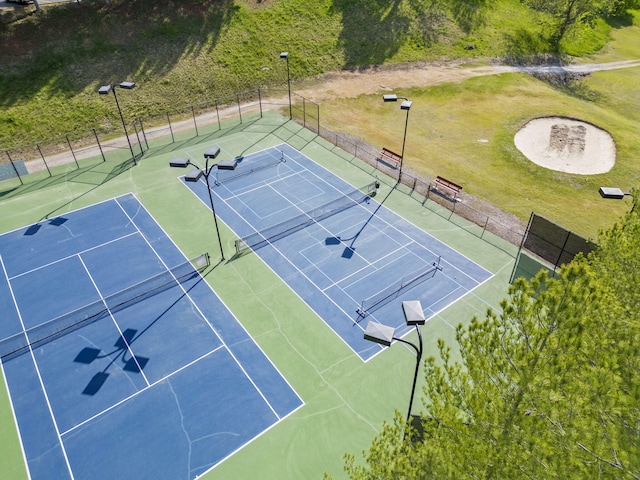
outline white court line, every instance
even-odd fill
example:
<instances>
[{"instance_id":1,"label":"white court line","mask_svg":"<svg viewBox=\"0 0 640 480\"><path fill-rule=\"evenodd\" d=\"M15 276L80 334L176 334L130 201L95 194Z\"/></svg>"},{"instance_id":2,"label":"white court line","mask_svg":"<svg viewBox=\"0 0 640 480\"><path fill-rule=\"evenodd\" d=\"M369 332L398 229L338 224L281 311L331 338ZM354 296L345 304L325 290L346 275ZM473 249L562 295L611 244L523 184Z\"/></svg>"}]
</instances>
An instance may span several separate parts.
<instances>
[{"instance_id":1,"label":"white court line","mask_svg":"<svg viewBox=\"0 0 640 480\"><path fill-rule=\"evenodd\" d=\"M304 172L298 172L291 170L291 173L286 175L278 174L277 180L263 181L256 185L236 193L225 186L225 182L219 184L216 189L217 190L222 186L230 195L224 198L223 197L223 201L230 199L240 199L244 196L255 192L266 186L270 187L274 182L290 179L301 175ZM198 181L206 184L206 180L202 179ZM218 196L222 198L219 194Z\"/></svg>"},{"instance_id":2,"label":"white court line","mask_svg":"<svg viewBox=\"0 0 640 480\"><path fill-rule=\"evenodd\" d=\"M57 215L51 218L45 218L38 221L28 226L40 225L44 222L48 220L52 220L60 217L65 214L69 213L78 212L92 207L110 202L113 199L108 199L106 200L100 201L91 205L84 207L79 208L68 212L63 212L59 215ZM16 232L21 231L25 229L25 225L6 232L3 232L0 236Z\"/></svg>"},{"instance_id":3,"label":"white court line","mask_svg":"<svg viewBox=\"0 0 640 480\"><path fill-rule=\"evenodd\" d=\"M133 398L139 395L160 383L170 378L185 369L191 366L206 357L220 350L225 348L224 344L204 354L172 372L159 379L155 382L149 384L145 387L137 391L115 403L103 410L84 420L76 425L61 433L62 437L72 432L95 419L105 414Z\"/></svg>"},{"instance_id":4,"label":"white court line","mask_svg":"<svg viewBox=\"0 0 640 480\"><path fill-rule=\"evenodd\" d=\"M19 426L12 397L9 393L8 398L14 422L14 425L17 433L24 464L26 469L29 480L31 476L28 466L28 462L24 448L22 437ZM9 387L5 372L4 367L0 361L0 370L2 372L4 379L4 383L6 391L10 393Z\"/></svg>"},{"instance_id":5,"label":"white court line","mask_svg":"<svg viewBox=\"0 0 640 480\"><path fill-rule=\"evenodd\" d=\"M133 232L122 236L103 243L75 253L58 259L53 261L46 264L41 265L35 268L28 271L23 272L12 277L9 279L14 279L27 274L34 272L77 256L102 247L121 240L129 237L135 235L139 234L139 232Z\"/></svg>"},{"instance_id":6,"label":"white court line","mask_svg":"<svg viewBox=\"0 0 640 480\"><path fill-rule=\"evenodd\" d=\"M16 430L20 444L22 454L28 477L31 478L30 472L28 468L28 461L24 447L21 433L12 397L10 393L7 376L5 372L3 363L0 358L0 368L4 381L5 389L8 393L8 397ZM0 254L0 265L7 282L14 305L19 316L17 304L13 293L2 257ZM24 331L24 325L20 316L19 317L23 329Z\"/></svg>"},{"instance_id":7,"label":"white court line","mask_svg":"<svg viewBox=\"0 0 640 480\"><path fill-rule=\"evenodd\" d=\"M398 233L401 236L398 238L404 238L409 241L389 254L389 255L402 250L407 250L408 254L418 255L408 247L413 244L416 245L432 256L439 256L435 252L425 245L417 242L393 224L378 215L378 220L383 222L388 227ZM434 237L408 220L392 210L387 209L390 213L399 217L406 223L419 230L422 234L426 235L433 240L433 242L444 247L449 251L455 252L459 256L468 260L483 270L490 274L489 278L492 278L494 275L479 265L475 262L440 240ZM314 282L296 265L275 245L270 242L268 243L302 276L305 278L319 291L341 311L349 318L351 318L351 316L345 312L343 308L339 305L330 297L325 293L326 289L322 289ZM288 154L287 155L287 161L292 161L298 165L302 170L300 173L307 173L319 179L321 183L325 184L344 195L337 187L325 181L321 176L305 167L295 158ZM476 285L472 288L468 290L464 289L463 290L468 293L472 291L484 282L480 282L465 272L454 266L449 262L445 260L445 263L453 270L473 280ZM295 153L295 155L301 155L310 162L312 162L325 170L328 170L315 162L301 152L290 147ZM357 303L350 295L347 295L343 288L338 285L338 283L343 281L350 276L355 275L354 273L334 283L334 286L342 290L348 297L353 299ZM446 273L444 275L461 288L462 288L461 284ZM335 334L345 343L344 339L332 328ZM378 208L388 208L377 202L379 206ZM263 260L263 261L273 272L273 269ZM451 292L444 297L445 299L454 292ZM351 185L342 179L339 179L348 185ZM229 208L238 214L229 204ZM359 323L357 323L358 327L364 330ZM302 299L305 304L309 305L307 302L298 295ZM309 262L314 266L317 265L313 262ZM453 291L459 290L459 287ZM398 243L394 237L394 241ZM317 315L321 318L323 316ZM354 349L350 346L348 347L352 349ZM335 176L332 172L331 174Z\"/></svg>"},{"instance_id":8,"label":"white court line","mask_svg":"<svg viewBox=\"0 0 640 480\"><path fill-rule=\"evenodd\" d=\"M10 283L8 283L10 291L22 328L27 340L30 354L46 404L49 411L54 428L58 439L58 443L61 449L70 476L72 480L74 479L73 473L71 467L66 450L64 446L58 425L45 387L39 367L34 354L33 349L26 334L26 328L19 308L17 304L13 290ZM4 274L8 279L6 270L3 262L1 262ZM29 465L27 461L25 461L25 468L29 471Z\"/></svg>"},{"instance_id":9,"label":"white court line","mask_svg":"<svg viewBox=\"0 0 640 480\"><path fill-rule=\"evenodd\" d=\"M275 418L280 418L271 404L266 398L262 391L260 390L233 353L211 323L207 321L206 317L196 302L194 302L188 292L180 282L176 281L186 298L188 298L194 308L216 336L225 347L238 366L274 414ZM125 214L140 232L150 248L155 254L161 263L170 271L171 275L175 277L164 261L139 228L132 217L131 218L116 198L116 201ZM144 210L154 222L158 225L141 203L136 199L139 210Z\"/></svg>"},{"instance_id":10,"label":"white court line","mask_svg":"<svg viewBox=\"0 0 640 480\"><path fill-rule=\"evenodd\" d=\"M94 287L100 296L100 300L104 305L113 323L119 334L121 339L123 339L127 350L131 356L134 360L137 366L139 371L144 379L146 384L149 385L149 381L143 371L139 363L137 357L133 353L130 346L128 341L126 340L120 327L114 317L106 301L106 299L100 291L92 276L90 272L80 255L78 255L81 263Z\"/></svg>"}]
</instances>

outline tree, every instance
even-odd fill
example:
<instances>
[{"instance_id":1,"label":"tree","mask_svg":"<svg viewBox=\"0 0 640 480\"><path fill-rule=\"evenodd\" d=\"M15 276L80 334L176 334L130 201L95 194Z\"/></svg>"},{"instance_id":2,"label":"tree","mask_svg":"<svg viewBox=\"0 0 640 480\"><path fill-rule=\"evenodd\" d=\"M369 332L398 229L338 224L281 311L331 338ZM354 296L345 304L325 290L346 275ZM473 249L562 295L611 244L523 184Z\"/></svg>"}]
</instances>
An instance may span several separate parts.
<instances>
[{"instance_id":1,"label":"tree","mask_svg":"<svg viewBox=\"0 0 640 480\"><path fill-rule=\"evenodd\" d=\"M459 326L457 330L458 351L440 341L438 357L425 360L425 381L422 417L423 435L420 439L398 412L393 423L385 424L365 455L365 465L358 464L354 455L346 455L345 470L353 480L397 478L482 478L486 479L543 478L640 478L640 314L637 307L640 301L640 216L634 207L616 226L601 235L598 249L586 259L580 257L561 269L557 278L549 278L544 270L530 281L519 279L512 285L499 313L489 310L484 319L474 318L467 327Z\"/></svg>"},{"instance_id":2,"label":"tree","mask_svg":"<svg viewBox=\"0 0 640 480\"><path fill-rule=\"evenodd\" d=\"M617 16L624 14L627 10L638 6L638 0L520 0L527 6L548 16L548 24L547 28L551 46L557 53L560 49L560 43L567 33L573 28L580 25L591 24L599 17Z\"/></svg>"}]
</instances>

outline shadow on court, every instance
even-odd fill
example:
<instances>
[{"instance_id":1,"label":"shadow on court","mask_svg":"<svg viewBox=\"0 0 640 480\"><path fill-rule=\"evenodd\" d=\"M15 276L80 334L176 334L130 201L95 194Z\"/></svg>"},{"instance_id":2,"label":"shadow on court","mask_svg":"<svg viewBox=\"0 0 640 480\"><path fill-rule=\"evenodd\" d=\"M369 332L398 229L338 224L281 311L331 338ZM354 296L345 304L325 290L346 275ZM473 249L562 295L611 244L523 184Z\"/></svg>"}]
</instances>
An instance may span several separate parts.
<instances>
[{"instance_id":1,"label":"shadow on court","mask_svg":"<svg viewBox=\"0 0 640 480\"><path fill-rule=\"evenodd\" d=\"M101 354L101 350L96 348L88 347L83 348L73 361L84 364L91 364L93 361L104 358L108 358L115 354L110 363L102 371L95 374L82 392L85 395L94 395L99 391L106 381L109 376L108 370L117 360L121 358L123 365L123 370L133 373L141 373L148 362L149 358L133 355L130 349L130 345L134 340L138 331L134 329L125 329L114 344L115 350L109 353ZM127 353L131 354L127 359Z\"/></svg>"},{"instance_id":2,"label":"shadow on court","mask_svg":"<svg viewBox=\"0 0 640 480\"><path fill-rule=\"evenodd\" d=\"M254 142L242 152L238 154L240 156L257 144L273 135L277 136L277 132L281 129L282 125L281 123L270 125L259 121L264 119L258 118L253 120L235 125L229 128L221 128L210 133L202 135L197 134L181 140L175 140L161 146L155 147L151 147L146 154L147 157L159 155L175 151L182 150L189 147L207 143L220 138L245 131L250 131L254 133L263 133L263 136Z\"/></svg>"},{"instance_id":3,"label":"shadow on court","mask_svg":"<svg viewBox=\"0 0 640 480\"><path fill-rule=\"evenodd\" d=\"M371 221L376 215L380 209L392 193L391 189L384 198L379 203L379 204L362 226L354 235L348 238L343 238L340 236L330 236L325 239L325 245L329 246L334 245L338 245L342 243L350 242L344 249L341 258L350 259L352 258L356 248L355 243L358 238L363 232ZM372 198L376 196L378 189L369 196ZM368 199L366 203L369 203Z\"/></svg>"},{"instance_id":4,"label":"shadow on court","mask_svg":"<svg viewBox=\"0 0 640 480\"><path fill-rule=\"evenodd\" d=\"M40 222L35 224L28 227L23 235L30 236L35 235L40 229L42 225ZM47 224L57 227L63 225L68 219L64 217L57 217L50 220Z\"/></svg>"},{"instance_id":5,"label":"shadow on court","mask_svg":"<svg viewBox=\"0 0 640 480\"><path fill-rule=\"evenodd\" d=\"M99 187L116 178L123 173L132 168L136 164L130 159L123 161L116 164L102 179L100 183L94 184L94 186L81 194L66 202L58 206L58 207L51 211L41 218L40 222L47 219L58 211L67 206L71 205L79 199L89 194ZM91 167L89 170L102 166L102 164ZM68 179L63 178L63 182ZM87 182L79 182L82 183L89 183Z\"/></svg>"},{"instance_id":6,"label":"shadow on court","mask_svg":"<svg viewBox=\"0 0 640 480\"><path fill-rule=\"evenodd\" d=\"M0 191L0 200L4 197L11 198L68 182L85 183L97 187L106 183L115 178L135 165L134 161L130 158L124 161L120 160L114 165L110 167L109 164L113 161L102 162L92 165L84 166L74 170L58 173L40 180L36 180L32 183L26 183L4 191Z\"/></svg>"},{"instance_id":7,"label":"shadow on court","mask_svg":"<svg viewBox=\"0 0 640 480\"><path fill-rule=\"evenodd\" d=\"M200 284L209 273L222 263L221 259L217 264L211 266L204 272L200 274L196 272L191 276L178 282L182 289L182 293L163 311L141 331L131 328L123 330L116 340L112 351L103 353L100 349L89 347L83 348L75 357L74 362L89 365L97 360L110 358L111 360L102 371L96 373L81 394L92 396L99 392L109 376L109 370L118 362L122 363L122 369L127 372L134 373L141 373L150 359L133 353L132 345L138 340L173 309L178 303L187 298L190 292ZM184 284L192 279L198 279L185 290ZM153 301L154 295L144 299Z\"/></svg>"}]
</instances>

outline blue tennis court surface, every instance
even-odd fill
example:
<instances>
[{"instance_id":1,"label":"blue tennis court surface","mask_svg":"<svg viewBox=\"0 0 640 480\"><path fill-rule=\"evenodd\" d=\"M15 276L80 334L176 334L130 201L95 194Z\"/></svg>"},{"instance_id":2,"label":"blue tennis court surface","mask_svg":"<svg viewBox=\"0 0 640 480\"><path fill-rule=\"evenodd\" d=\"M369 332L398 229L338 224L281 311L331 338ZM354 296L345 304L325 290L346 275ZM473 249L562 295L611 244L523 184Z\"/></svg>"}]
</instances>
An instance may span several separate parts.
<instances>
[{"instance_id":1,"label":"blue tennis court surface","mask_svg":"<svg viewBox=\"0 0 640 480\"><path fill-rule=\"evenodd\" d=\"M0 236L0 355L31 479L87 479L196 478L303 405L302 401L200 275L133 195L129 194ZM57 334L57 329L87 317L92 320Z\"/></svg>"},{"instance_id":2,"label":"blue tennis court surface","mask_svg":"<svg viewBox=\"0 0 640 480\"><path fill-rule=\"evenodd\" d=\"M239 236L239 253L247 246L253 249L326 323L346 344L365 361L377 353L384 347L364 340L363 335L367 322L373 320L396 328L396 336L402 336L408 332L400 306L403 300L420 300L426 317L430 318L490 278L492 274L466 257L386 208L380 194L369 197L370 188L355 188L285 143L238 159L236 170L211 170L210 183L217 215ZM205 179L201 178L198 182L183 182L208 206L209 201ZM188 152L196 162L200 162L201 150ZM223 152L220 158L233 156L233 152Z\"/></svg>"}]
</instances>

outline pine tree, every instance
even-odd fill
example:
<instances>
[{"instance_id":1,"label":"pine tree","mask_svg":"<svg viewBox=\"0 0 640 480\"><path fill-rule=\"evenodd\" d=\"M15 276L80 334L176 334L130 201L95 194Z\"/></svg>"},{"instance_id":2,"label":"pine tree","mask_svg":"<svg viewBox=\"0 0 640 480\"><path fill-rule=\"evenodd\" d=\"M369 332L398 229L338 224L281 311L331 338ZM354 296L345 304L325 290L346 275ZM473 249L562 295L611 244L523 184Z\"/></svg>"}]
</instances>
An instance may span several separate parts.
<instances>
[{"instance_id":1,"label":"pine tree","mask_svg":"<svg viewBox=\"0 0 640 480\"><path fill-rule=\"evenodd\" d=\"M489 310L484 319L474 318L467 327L458 326L456 348L439 341L439 355L424 362L425 385L421 419L424 432L419 440L398 411L394 423L385 424L365 455L365 464L359 464L353 454L345 455L345 470L352 480L399 478L410 479L424 478L543 479L640 478L640 287L640 216L633 205L632 211L610 230L601 234L598 247L587 259L580 257L561 269L557 278L551 278L543 271L529 281L519 279L511 286L499 312Z\"/></svg>"}]
</instances>

